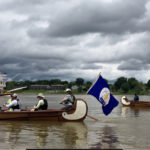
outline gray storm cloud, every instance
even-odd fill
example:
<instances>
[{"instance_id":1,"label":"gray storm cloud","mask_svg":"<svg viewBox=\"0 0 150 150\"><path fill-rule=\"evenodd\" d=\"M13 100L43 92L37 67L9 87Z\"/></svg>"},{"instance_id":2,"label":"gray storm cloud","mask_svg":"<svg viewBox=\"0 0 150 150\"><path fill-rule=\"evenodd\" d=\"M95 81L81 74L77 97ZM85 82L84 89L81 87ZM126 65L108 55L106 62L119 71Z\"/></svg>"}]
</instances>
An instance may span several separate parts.
<instances>
[{"instance_id":1,"label":"gray storm cloud","mask_svg":"<svg viewBox=\"0 0 150 150\"><path fill-rule=\"evenodd\" d=\"M150 21L150 2L147 0L125 0L114 0L113 2L106 0L101 1L97 0L82 1L78 0L61 0L50 0L46 1L40 0L15 0L13 1L7 0L0 3L0 54L0 72L6 72L10 78L16 74L20 74L16 78L16 80L27 80L61 78L59 79L73 80L78 77L82 77L86 79L93 79L100 71L104 76L106 78L111 79L119 77L121 75L139 77L134 74L133 70L143 71L148 74L150 62L149 56L150 38L150 29L149 25ZM145 81L149 79L149 77L143 74L141 78Z\"/></svg>"}]
</instances>

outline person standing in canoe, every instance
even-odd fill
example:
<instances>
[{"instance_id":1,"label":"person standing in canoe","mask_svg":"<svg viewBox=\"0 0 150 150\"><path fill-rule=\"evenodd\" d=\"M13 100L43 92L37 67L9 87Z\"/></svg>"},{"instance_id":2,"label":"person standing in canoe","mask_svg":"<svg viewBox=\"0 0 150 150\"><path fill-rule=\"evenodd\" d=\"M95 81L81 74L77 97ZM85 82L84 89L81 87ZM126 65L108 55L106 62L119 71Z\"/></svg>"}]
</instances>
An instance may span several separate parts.
<instances>
[{"instance_id":1,"label":"person standing in canoe","mask_svg":"<svg viewBox=\"0 0 150 150\"><path fill-rule=\"evenodd\" d=\"M8 111L20 111L20 106L18 101L20 100L18 99L17 98L17 94L15 93L11 95L11 99L7 100L10 102L8 104L4 104L2 105L6 107L10 110L5 110Z\"/></svg>"},{"instance_id":2,"label":"person standing in canoe","mask_svg":"<svg viewBox=\"0 0 150 150\"><path fill-rule=\"evenodd\" d=\"M37 96L38 100L39 100L37 105L35 105L33 109L30 110L32 111L45 110L47 110L48 106L48 104L47 100L46 100L44 95L41 93L40 92Z\"/></svg>"},{"instance_id":3,"label":"person standing in canoe","mask_svg":"<svg viewBox=\"0 0 150 150\"><path fill-rule=\"evenodd\" d=\"M71 89L68 88L64 91L66 91L66 96L62 99L60 104L62 104L66 106L62 108L62 110L66 110L74 108L77 100L76 99L76 98L72 93Z\"/></svg>"}]
</instances>

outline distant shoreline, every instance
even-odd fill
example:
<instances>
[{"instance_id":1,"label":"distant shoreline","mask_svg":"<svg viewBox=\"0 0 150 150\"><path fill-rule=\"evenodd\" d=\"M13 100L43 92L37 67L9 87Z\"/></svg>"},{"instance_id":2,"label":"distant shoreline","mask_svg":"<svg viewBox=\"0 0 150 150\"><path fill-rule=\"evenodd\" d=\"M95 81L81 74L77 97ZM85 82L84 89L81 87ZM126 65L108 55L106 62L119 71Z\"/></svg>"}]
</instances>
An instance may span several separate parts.
<instances>
[{"instance_id":1,"label":"distant shoreline","mask_svg":"<svg viewBox=\"0 0 150 150\"><path fill-rule=\"evenodd\" d=\"M19 94L19 93L24 94L36 94L40 93L47 94L65 94L65 90L30 90L26 89L28 90L19 91L15 92ZM114 95L133 95L136 93L133 91L129 91L128 93L118 92L110 92ZM87 93L85 92L79 92L76 90L72 90L72 93L75 94L80 95L78 94L82 95L85 95ZM145 91L147 92L140 94L138 95L146 95L150 96L150 92Z\"/></svg>"}]
</instances>

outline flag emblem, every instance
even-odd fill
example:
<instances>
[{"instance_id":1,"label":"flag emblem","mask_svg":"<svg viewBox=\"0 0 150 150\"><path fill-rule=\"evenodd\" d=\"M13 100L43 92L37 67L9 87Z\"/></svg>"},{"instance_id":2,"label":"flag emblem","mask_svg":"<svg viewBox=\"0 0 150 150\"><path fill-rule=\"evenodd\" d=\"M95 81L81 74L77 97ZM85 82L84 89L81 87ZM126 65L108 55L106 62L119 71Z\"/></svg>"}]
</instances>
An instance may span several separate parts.
<instances>
[{"instance_id":1,"label":"flag emblem","mask_svg":"<svg viewBox=\"0 0 150 150\"><path fill-rule=\"evenodd\" d=\"M103 88L101 92L100 93L99 99L103 106L105 106L109 103L110 97L110 90L107 88Z\"/></svg>"}]
</instances>

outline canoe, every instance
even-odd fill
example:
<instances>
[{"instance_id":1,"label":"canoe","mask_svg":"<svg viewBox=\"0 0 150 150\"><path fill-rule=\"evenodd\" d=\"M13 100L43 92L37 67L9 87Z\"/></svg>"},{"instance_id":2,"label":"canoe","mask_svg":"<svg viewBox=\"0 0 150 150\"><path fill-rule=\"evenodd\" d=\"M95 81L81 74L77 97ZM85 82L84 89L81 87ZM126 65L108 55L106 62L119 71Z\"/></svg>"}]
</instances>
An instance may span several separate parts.
<instances>
[{"instance_id":1,"label":"canoe","mask_svg":"<svg viewBox=\"0 0 150 150\"><path fill-rule=\"evenodd\" d=\"M140 101L128 100L124 95L121 99L121 102L123 106L132 107L150 107L150 102L144 101Z\"/></svg>"},{"instance_id":2,"label":"canoe","mask_svg":"<svg viewBox=\"0 0 150 150\"><path fill-rule=\"evenodd\" d=\"M13 93L9 92L2 92L4 93L0 93L0 96L11 95Z\"/></svg>"},{"instance_id":3,"label":"canoe","mask_svg":"<svg viewBox=\"0 0 150 150\"><path fill-rule=\"evenodd\" d=\"M3 112L5 111L0 112L0 120L14 120L33 121L83 121L87 115L88 109L87 103L82 99L77 99L76 103L74 108L70 110L60 110L52 109L36 111L32 112L28 110L22 110L19 112Z\"/></svg>"}]
</instances>

